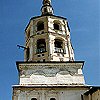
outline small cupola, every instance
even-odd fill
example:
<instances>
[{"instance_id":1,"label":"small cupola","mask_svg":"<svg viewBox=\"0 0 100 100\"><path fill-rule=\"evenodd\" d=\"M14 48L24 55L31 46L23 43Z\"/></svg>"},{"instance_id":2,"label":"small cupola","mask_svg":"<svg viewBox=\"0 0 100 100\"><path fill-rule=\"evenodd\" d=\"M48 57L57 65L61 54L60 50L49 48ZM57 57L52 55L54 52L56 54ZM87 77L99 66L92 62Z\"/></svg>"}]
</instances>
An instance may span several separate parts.
<instances>
[{"instance_id":1,"label":"small cupola","mask_svg":"<svg viewBox=\"0 0 100 100\"><path fill-rule=\"evenodd\" d=\"M53 9L51 4L51 0L43 0L43 5L41 9L42 15L52 15L53 13Z\"/></svg>"}]
</instances>

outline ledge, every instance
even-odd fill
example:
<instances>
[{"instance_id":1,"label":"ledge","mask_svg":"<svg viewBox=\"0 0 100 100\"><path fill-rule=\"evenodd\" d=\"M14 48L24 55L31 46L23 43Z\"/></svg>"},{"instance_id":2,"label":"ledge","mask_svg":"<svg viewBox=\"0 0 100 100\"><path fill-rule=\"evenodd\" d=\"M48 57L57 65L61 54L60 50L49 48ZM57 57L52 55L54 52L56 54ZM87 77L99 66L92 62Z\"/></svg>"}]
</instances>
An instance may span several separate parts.
<instances>
[{"instance_id":1,"label":"ledge","mask_svg":"<svg viewBox=\"0 0 100 100\"><path fill-rule=\"evenodd\" d=\"M42 62L30 61L16 61L16 65L20 64L24 64L28 63L26 64L33 63L37 63L35 64L39 63L37 64L48 63L53 63L51 64L56 63L62 63L60 64L67 63L83 63L84 65L84 61L66 61L62 62L58 61L48 61Z\"/></svg>"},{"instance_id":2,"label":"ledge","mask_svg":"<svg viewBox=\"0 0 100 100\"><path fill-rule=\"evenodd\" d=\"M90 89L90 86L82 85L83 84L72 85L64 84L66 85L59 84L61 85L45 85L39 84L41 85L14 85L11 87L16 88L86 88Z\"/></svg>"}]
</instances>

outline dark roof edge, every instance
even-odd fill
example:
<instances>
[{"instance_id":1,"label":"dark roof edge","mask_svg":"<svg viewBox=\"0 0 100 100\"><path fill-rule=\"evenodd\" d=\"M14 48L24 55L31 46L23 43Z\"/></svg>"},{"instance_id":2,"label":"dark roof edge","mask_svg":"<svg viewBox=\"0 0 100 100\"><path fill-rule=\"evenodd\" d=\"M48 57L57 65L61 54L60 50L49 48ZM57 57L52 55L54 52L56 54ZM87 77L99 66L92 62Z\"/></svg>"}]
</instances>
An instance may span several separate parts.
<instances>
[{"instance_id":1,"label":"dark roof edge","mask_svg":"<svg viewBox=\"0 0 100 100\"><path fill-rule=\"evenodd\" d=\"M16 61L16 65L20 64L31 63L83 63L83 66L85 61L66 61L62 62L58 61L50 61L42 62L30 61Z\"/></svg>"},{"instance_id":2,"label":"dark roof edge","mask_svg":"<svg viewBox=\"0 0 100 100\"><path fill-rule=\"evenodd\" d=\"M51 16L61 18L67 20L67 18L61 16L51 15L53 14L48 14L46 15L36 16L31 18L30 20L32 20L38 18L46 16L44 17L48 16Z\"/></svg>"}]
</instances>

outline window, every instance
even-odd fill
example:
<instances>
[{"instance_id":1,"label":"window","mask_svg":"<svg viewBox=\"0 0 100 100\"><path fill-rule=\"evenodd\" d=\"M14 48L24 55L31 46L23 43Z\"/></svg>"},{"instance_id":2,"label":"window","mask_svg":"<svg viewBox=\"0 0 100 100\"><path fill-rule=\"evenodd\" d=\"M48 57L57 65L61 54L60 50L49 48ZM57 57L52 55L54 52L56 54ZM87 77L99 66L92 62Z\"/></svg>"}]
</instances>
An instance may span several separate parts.
<instances>
[{"instance_id":1,"label":"window","mask_svg":"<svg viewBox=\"0 0 100 100\"><path fill-rule=\"evenodd\" d=\"M54 42L55 46L55 47L60 48L62 48L63 44L63 42L59 39L55 39L55 44Z\"/></svg>"},{"instance_id":2,"label":"window","mask_svg":"<svg viewBox=\"0 0 100 100\"><path fill-rule=\"evenodd\" d=\"M37 31L40 31L44 29L44 22L41 21L37 23Z\"/></svg>"},{"instance_id":3,"label":"window","mask_svg":"<svg viewBox=\"0 0 100 100\"><path fill-rule=\"evenodd\" d=\"M37 53L41 53L46 52L46 46L45 39L40 39L38 40L37 41Z\"/></svg>"},{"instance_id":4,"label":"window","mask_svg":"<svg viewBox=\"0 0 100 100\"><path fill-rule=\"evenodd\" d=\"M58 20L54 20L53 23L54 23L53 26L55 30L62 30L62 26L60 21Z\"/></svg>"},{"instance_id":5,"label":"window","mask_svg":"<svg viewBox=\"0 0 100 100\"><path fill-rule=\"evenodd\" d=\"M50 100L57 100L54 98L50 98Z\"/></svg>"},{"instance_id":6,"label":"window","mask_svg":"<svg viewBox=\"0 0 100 100\"><path fill-rule=\"evenodd\" d=\"M54 29L56 30L60 30L60 28L58 23L54 23Z\"/></svg>"},{"instance_id":7,"label":"window","mask_svg":"<svg viewBox=\"0 0 100 100\"><path fill-rule=\"evenodd\" d=\"M55 44L55 53L65 53L63 41L60 39L55 39L54 46Z\"/></svg>"},{"instance_id":8,"label":"window","mask_svg":"<svg viewBox=\"0 0 100 100\"><path fill-rule=\"evenodd\" d=\"M36 98L32 98L31 100L38 100Z\"/></svg>"}]
</instances>

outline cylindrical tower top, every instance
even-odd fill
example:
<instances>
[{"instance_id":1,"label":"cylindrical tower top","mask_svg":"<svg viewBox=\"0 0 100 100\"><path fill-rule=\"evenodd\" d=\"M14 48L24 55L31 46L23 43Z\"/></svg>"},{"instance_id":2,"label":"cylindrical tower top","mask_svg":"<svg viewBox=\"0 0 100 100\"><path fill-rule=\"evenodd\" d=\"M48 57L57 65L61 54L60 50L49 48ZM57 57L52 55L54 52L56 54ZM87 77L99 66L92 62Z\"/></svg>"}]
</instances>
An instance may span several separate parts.
<instances>
[{"instance_id":1,"label":"cylindrical tower top","mask_svg":"<svg viewBox=\"0 0 100 100\"><path fill-rule=\"evenodd\" d=\"M51 4L51 0L43 0L43 5L41 9L42 13L42 15L49 15L53 14L53 9Z\"/></svg>"}]
</instances>

